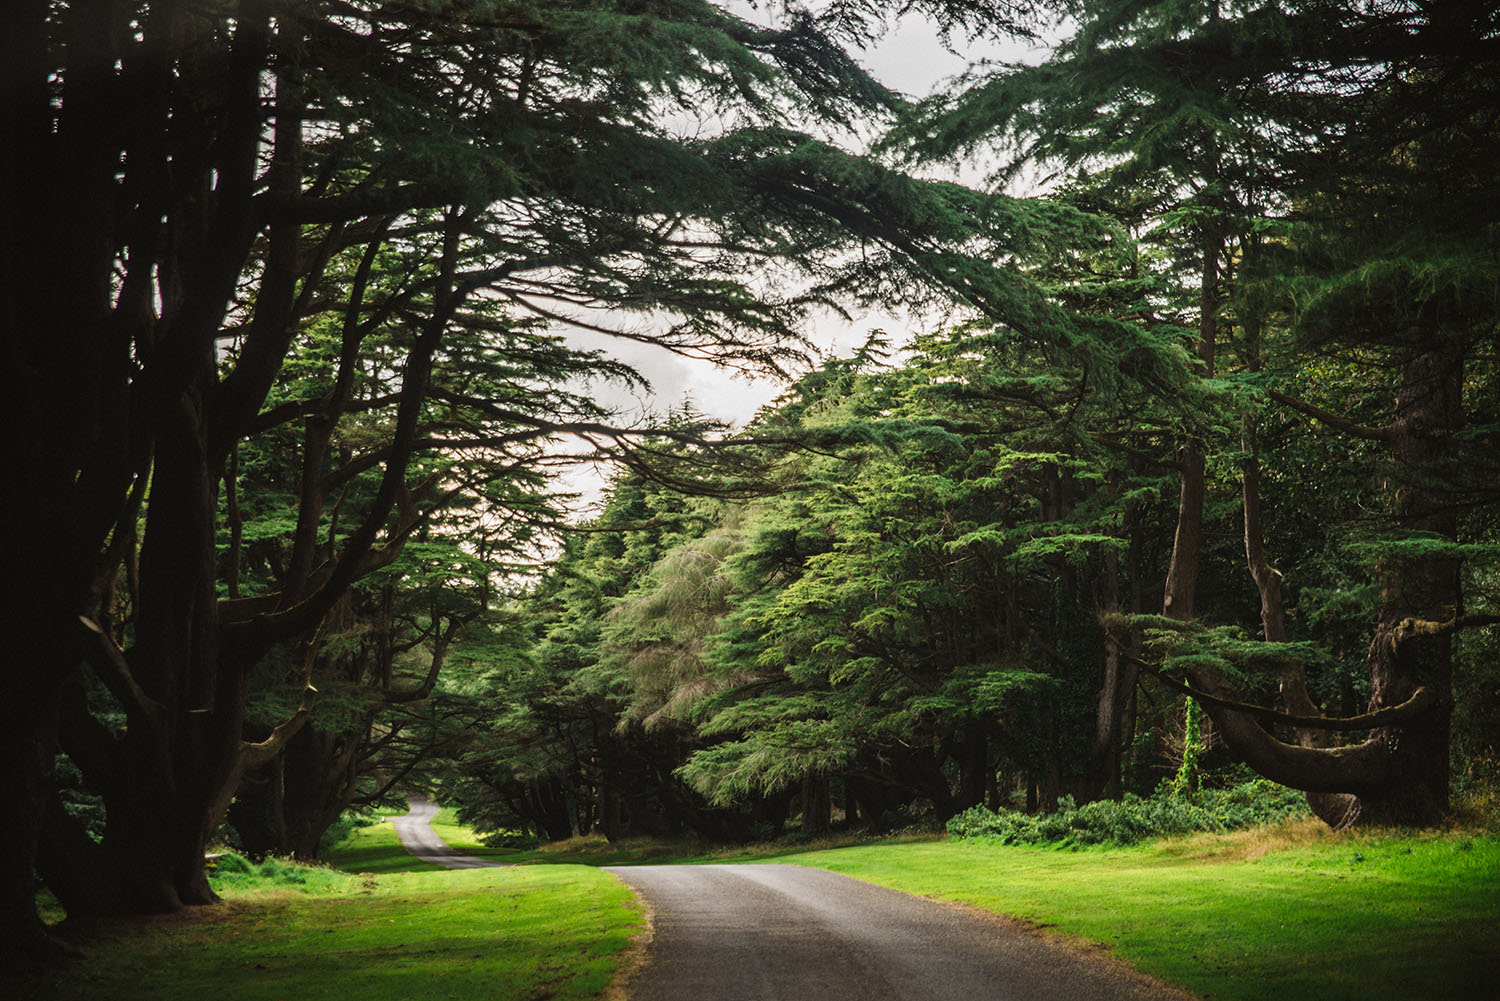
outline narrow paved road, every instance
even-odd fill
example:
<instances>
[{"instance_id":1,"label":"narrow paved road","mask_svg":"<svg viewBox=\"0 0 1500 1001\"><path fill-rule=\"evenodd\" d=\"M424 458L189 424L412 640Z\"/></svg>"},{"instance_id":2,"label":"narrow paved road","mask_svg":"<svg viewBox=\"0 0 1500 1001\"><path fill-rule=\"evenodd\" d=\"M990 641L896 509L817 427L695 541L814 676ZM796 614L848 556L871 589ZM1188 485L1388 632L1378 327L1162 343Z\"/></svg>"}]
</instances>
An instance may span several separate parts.
<instances>
[{"instance_id":1,"label":"narrow paved road","mask_svg":"<svg viewBox=\"0 0 1500 1001\"><path fill-rule=\"evenodd\" d=\"M1190 996L1143 977L1122 964L962 910L871 885L825 871L790 865L739 865L614 867L610 870L638 891L651 906L653 934L643 967L625 985L631 1001L1188 1001Z\"/></svg>"},{"instance_id":2,"label":"narrow paved road","mask_svg":"<svg viewBox=\"0 0 1500 1001\"><path fill-rule=\"evenodd\" d=\"M458 869L501 866L501 863L457 852L437 835L431 826L431 819L438 813L439 807L428 798L413 796L408 799L409 813L393 819L393 824L396 832L408 852L422 860L449 868Z\"/></svg>"},{"instance_id":3,"label":"narrow paved road","mask_svg":"<svg viewBox=\"0 0 1500 1001\"><path fill-rule=\"evenodd\" d=\"M612 867L608 869L645 898L651 912L652 934L643 964L624 984L629 1001L1192 1001L1191 996L1139 975L1119 962L1060 944L996 920L817 869L781 864ZM394 819L395 830L408 851L425 861L455 869L494 866L503 864L457 852L437 836L429 823L439 808L428 799L413 797L408 815Z\"/></svg>"}]
</instances>

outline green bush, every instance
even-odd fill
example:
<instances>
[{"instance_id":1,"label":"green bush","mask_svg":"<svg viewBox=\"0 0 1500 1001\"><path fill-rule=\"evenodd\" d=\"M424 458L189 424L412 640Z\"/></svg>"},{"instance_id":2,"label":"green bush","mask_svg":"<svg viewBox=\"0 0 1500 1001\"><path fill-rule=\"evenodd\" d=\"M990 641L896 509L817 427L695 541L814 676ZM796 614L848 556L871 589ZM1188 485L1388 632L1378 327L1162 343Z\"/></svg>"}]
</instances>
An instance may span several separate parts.
<instances>
[{"instance_id":1,"label":"green bush","mask_svg":"<svg viewBox=\"0 0 1500 1001\"><path fill-rule=\"evenodd\" d=\"M527 833L504 829L483 835L480 840L485 847L513 849L523 851L535 850L541 843L540 839Z\"/></svg>"},{"instance_id":2,"label":"green bush","mask_svg":"<svg viewBox=\"0 0 1500 1001\"><path fill-rule=\"evenodd\" d=\"M342 875L325 868L298 863L288 859L270 856L258 863L252 861L235 852L226 852L210 859L209 874L211 885L217 890L283 889L292 888L306 892L321 889L342 879Z\"/></svg>"},{"instance_id":3,"label":"green bush","mask_svg":"<svg viewBox=\"0 0 1500 1001\"><path fill-rule=\"evenodd\" d=\"M1071 797L1063 797L1056 812L1034 816L1007 809L998 813L976 806L949 820L948 834L963 838L982 838L1006 844L1051 844L1073 846L1103 844L1128 845L1155 838L1201 832L1226 832L1274 822L1287 817L1307 815L1308 809L1301 793L1260 778L1222 790L1202 789L1190 800L1159 791L1147 799L1127 793L1121 801L1102 800L1075 807Z\"/></svg>"}]
</instances>

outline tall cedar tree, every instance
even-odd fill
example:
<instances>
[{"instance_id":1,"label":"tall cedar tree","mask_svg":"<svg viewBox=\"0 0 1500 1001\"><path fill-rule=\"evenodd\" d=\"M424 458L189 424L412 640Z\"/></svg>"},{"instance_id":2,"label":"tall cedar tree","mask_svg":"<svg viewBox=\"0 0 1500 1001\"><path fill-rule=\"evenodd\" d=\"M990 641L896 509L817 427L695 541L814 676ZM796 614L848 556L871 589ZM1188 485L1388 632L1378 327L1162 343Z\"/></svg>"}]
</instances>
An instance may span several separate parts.
<instances>
[{"instance_id":1,"label":"tall cedar tree","mask_svg":"<svg viewBox=\"0 0 1500 1001\"><path fill-rule=\"evenodd\" d=\"M12 715L0 761L0 792L15 810L0 839L0 939L9 959L34 960L45 940L32 903L39 863L72 912L163 911L213 900L202 855L245 769L276 754L305 720L311 697L259 742L242 735L249 671L277 643L312 634L357 578L392 559L423 516L410 480L412 458L424 449L486 444L486 434L426 437L422 418L446 345L486 340L504 317L526 314L597 327L608 310L649 314L610 332L729 363L768 364L786 356L800 305L873 287L895 293L959 277L968 296L1007 295L1007 286L947 253L983 222L980 203L949 187L916 184L786 127L791 116L838 126L892 100L804 17L776 30L752 26L703 1L535 4L460 0L414 5L318 0L246 0L210 7L167 0L96 4L25 0L5 5L0 308L11 391L3 395L17 515L28 523L7 554L7 578L26 584L5 608ZM232 596L217 591L217 502L236 444L287 419L305 423L291 559L275 590ZM319 526L337 503L337 485L321 475L334 427L372 402L356 396L359 374L400 372L387 427L362 457L380 476L360 522L328 553ZM340 332L336 373L323 393L286 413L264 407L300 331L330 317ZM52 769L62 746L104 797L109 819L101 842L87 838L53 796ZM512 409L482 399L463 402L536 438L569 425L529 411L534 395ZM768 259L802 269L812 291L776 300L748 287ZM79 673L85 663L108 688L127 724L114 733L89 711ZM400 346L372 356L365 342Z\"/></svg>"}]
</instances>

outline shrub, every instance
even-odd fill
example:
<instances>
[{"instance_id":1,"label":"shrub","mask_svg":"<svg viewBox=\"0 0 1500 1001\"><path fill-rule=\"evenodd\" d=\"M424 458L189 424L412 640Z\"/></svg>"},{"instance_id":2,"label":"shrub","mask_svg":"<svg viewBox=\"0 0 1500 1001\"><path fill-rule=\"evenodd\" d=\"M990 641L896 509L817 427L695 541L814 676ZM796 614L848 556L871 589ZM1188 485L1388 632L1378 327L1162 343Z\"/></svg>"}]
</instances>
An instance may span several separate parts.
<instances>
[{"instance_id":1,"label":"shrub","mask_svg":"<svg viewBox=\"0 0 1500 1001\"><path fill-rule=\"evenodd\" d=\"M503 829L482 835L480 841L485 847L500 848L507 848L524 851L535 850L541 843L540 839L530 834L509 829Z\"/></svg>"},{"instance_id":2,"label":"shrub","mask_svg":"<svg viewBox=\"0 0 1500 1001\"><path fill-rule=\"evenodd\" d=\"M1301 816L1309 812L1301 793L1260 778L1221 790L1200 790L1191 801L1159 790L1148 799L1127 793L1121 801L1102 800L1075 807L1071 797L1063 797L1055 813L1033 816L1007 809L998 813L976 806L951 819L946 827L950 835L966 838L984 838L1006 844L1049 844L1077 846L1101 844L1128 845L1155 838L1201 832L1226 832L1274 822L1288 816Z\"/></svg>"},{"instance_id":3,"label":"shrub","mask_svg":"<svg viewBox=\"0 0 1500 1001\"><path fill-rule=\"evenodd\" d=\"M297 889L305 892L322 889L343 879L342 875L326 868L302 864L289 859L268 856L257 864L234 852L226 852L210 859L209 874L211 884L217 891L234 890Z\"/></svg>"}]
</instances>

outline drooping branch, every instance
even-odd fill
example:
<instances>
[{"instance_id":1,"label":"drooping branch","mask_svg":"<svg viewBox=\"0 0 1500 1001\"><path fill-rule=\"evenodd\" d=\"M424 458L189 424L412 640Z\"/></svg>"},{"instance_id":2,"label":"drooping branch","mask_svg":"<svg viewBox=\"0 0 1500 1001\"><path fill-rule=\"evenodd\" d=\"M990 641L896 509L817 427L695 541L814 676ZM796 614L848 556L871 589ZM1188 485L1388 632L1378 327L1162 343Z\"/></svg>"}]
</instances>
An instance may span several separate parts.
<instances>
[{"instance_id":1,"label":"drooping branch","mask_svg":"<svg viewBox=\"0 0 1500 1001\"><path fill-rule=\"evenodd\" d=\"M262 741L243 745L246 767L254 767L271 761L303 727L309 718L318 693L316 688L309 684L304 689L299 705L292 715L274 728L269 736Z\"/></svg>"},{"instance_id":2,"label":"drooping branch","mask_svg":"<svg viewBox=\"0 0 1500 1001\"><path fill-rule=\"evenodd\" d=\"M452 210L447 215L434 310L407 357L396 421L384 473L365 520L351 537L321 587L294 596L283 592L282 599L295 598L295 603L269 614L258 615L237 628L250 630L246 638L263 645L313 626L355 579L367 572L366 561L390 513L406 488L405 477L418 431L420 411L428 396L433 357L454 313L460 306L464 295L451 284L456 268L459 236L466 228L471 210Z\"/></svg>"},{"instance_id":3,"label":"drooping branch","mask_svg":"<svg viewBox=\"0 0 1500 1001\"><path fill-rule=\"evenodd\" d=\"M1359 424L1342 416L1276 390L1267 390L1268 395L1273 399L1321 422L1341 432L1361 439L1388 442L1393 439L1394 429L1390 427L1373 428Z\"/></svg>"},{"instance_id":4,"label":"drooping branch","mask_svg":"<svg viewBox=\"0 0 1500 1001\"><path fill-rule=\"evenodd\" d=\"M1430 711L1436 703L1436 696L1427 687L1420 687L1403 703L1351 717L1328 717L1320 715L1292 715L1263 706L1236 701L1177 680L1158 666L1137 658L1132 659L1168 687L1192 697L1207 706L1250 716L1264 723L1282 724L1294 727L1335 731L1360 731L1401 724Z\"/></svg>"}]
</instances>

